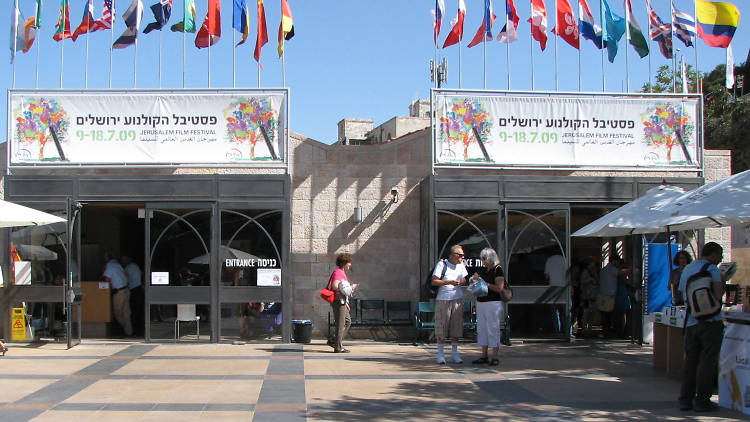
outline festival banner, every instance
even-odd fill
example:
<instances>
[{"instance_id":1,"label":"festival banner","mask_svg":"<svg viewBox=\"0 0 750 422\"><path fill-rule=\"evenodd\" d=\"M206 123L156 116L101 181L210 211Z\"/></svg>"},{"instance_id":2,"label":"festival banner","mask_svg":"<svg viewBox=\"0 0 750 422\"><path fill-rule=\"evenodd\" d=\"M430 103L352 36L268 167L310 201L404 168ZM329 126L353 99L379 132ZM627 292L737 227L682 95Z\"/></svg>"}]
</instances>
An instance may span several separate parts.
<instances>
[{"instance_id":1,"label":"festival banner","mask_svg":"<svg viewBox=\"0 0 750 422\"><path fill-rule=\"evenodd\" d=\"M719 404L723 407L732 409L750 415L750 325L746 318L740 318L745 321L731 321L726 325L720 353L718 382L719 386ZM724 315L730 316L731 312Z\"/></svg>"},{"instance_id":2,"label":"festival banner","mask_svg":"<svg viewBox=\"0 0 750 422\"><path fill-rule=\"evenodd\" d=\"M434 123L435 165L479 165L493 167L520 166L593 167L610 167L695 168L700 166L702 144L699 135L699 99L695 96L621 97L605 96L576 97L566 96L533 96L477 95L435 92L432 104L436 112Z\"/></svg>"},{"instance_id":3,"label":"festival banner","mask_svg":"<svg viewBox=\"0 0 750 422\"><path fill-rule=\"evenodd\" d=\"M134 91L69 93L13 91L10 96L9 120L10 164L58 165L80 164L248 164L283 163L286 157L287 139L287 91L238 91L213 93L147 93Z\"/></svg>"}]
</instances>

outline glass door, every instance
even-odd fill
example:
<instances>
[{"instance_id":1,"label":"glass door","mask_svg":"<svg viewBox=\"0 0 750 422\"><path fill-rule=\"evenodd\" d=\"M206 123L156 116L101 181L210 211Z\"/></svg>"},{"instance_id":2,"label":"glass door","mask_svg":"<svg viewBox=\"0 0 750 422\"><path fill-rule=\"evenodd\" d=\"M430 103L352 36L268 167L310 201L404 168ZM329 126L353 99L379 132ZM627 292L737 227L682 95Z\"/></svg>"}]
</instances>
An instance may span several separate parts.
<instances>
[{"instance_id":1,"label":"glass door","mask_svg":"<svg viewBox=\"0 0 750 422\"><path fill-rule=\"evenodd\" d=\"M504 209L505 233L505 264L507 277L514 290L514 298L510 305L510 317L514 333L535 337L570 337L570 291L568 279L568 269L570 265L569 242L570 213L568 204L505 204Z\"/></svg>"},{"instance_id":2,"label":"glass door","mask_svg":"<svg viewBox=\"0 0 750 422\"><path fill-rule=\"evenodd\" d=\"M218 264L218 255L211 253L219 246L214 244L215 204L196 203L147 204L143 212L145 220L145 277L146 341L214 341L216 325L213 302L216 296L213 292L216 285L214 271Z\"/></svg>"},{"instance_id":3,"label":"glass door","mask_svg":"<svg viewBox=\"0 0 750 422\"><path fill-rule=\"evenodd\" d=\"M67 276L64 285L67 347L71 348L81 343L82 327L82 307L81 305L82 295L80 270L81 266L80 241L81 223L81 210L82 204L68 200L69 215L68 224L67 260L66 271Z\"/></svg>"}]
</instances>

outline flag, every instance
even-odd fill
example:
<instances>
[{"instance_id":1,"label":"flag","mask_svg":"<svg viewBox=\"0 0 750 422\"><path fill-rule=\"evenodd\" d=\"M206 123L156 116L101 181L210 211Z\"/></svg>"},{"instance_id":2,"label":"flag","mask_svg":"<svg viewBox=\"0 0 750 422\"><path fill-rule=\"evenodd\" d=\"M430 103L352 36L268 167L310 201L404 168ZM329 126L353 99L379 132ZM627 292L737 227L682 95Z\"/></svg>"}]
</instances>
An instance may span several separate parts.
<instances>
[{"instance_id":1,"label":"flag","mask_svg":"<svg viewBox=\"0 0 750 422\"><path fill-rule=\"evenodd\" d=\"M482 42L486 41L490 41L494 38L491 32L491 28L494 23L496 19L496 15L493 12L492 7L491 0L485 0L484 8L484 16L482 22L475 35L467 47L472 47Z\"/></svg>"},{"instance_id":2,"label":"flag","mask_svg":"<svg viewBox=\"0 0 750 422\"><path fill-rule=\"evenodd\" d=\"M155 22L149 23L143 31L144 33L148 33L154 30L161 30L167 23L170 18L171 14L172 6L172 0L160 0L160 2L152 5L150 8L151 9L155 19Z\"/></svg>"},{"instance_id":3,"label":"flag","mask_svg":"<svg viewBox=\"0 0 750 422\"><path fill-rule=\"evenodd\" d=\"M58 21L55 27L57 28L54 33L53 38L56 42L71 37L70 28L69 11L69 7L68 0L61 0L60 5L60 11Z\"/></svg>"},{"instance_id":4,"label":"flag","mask_svg":"<svg viewBox=\"0 0 750 422\"><path fill-rule=\"evenodd\" d=\"M93 16L93 4L92 0L87 0L84 10L83 16L81 22L74 32L71 37L74 42L77 40L78 36L85 34L91 31L91 26L94 21Z\"/></svg>"},{"instance_id":5,"label":"flag","mask_svg":"<svg viewBox=\"0 0 750 422\"><path fill-rule=\"evenodd\" d=\"M136 43L138 30L141 22L143 11L143 4L141 0L132 0L131 4L128 8L122 15L124 21L127 28L117 40L113 44L112 48L117 49L125 48Z\"/></svg>"},{"instance_id":6,"label":"flag","mask_svg":"<svg viewBox=\"0 0 750 422\"><path fill-rule=\"evenodd\" d=\"M674 35L684 43L688 47L693 46L692 39L696 34L695 19L688 14L680 11L674 7L672 3L672 22Z\"/></svg>"},{"instance_id":7,"label":"flag","mask_svg":"<svg viewBox=\"0 0 750 422\"><path fill-rule=\"evenodd\" d=\"M602 38L602 29L594 23L595 21L588 4L587 0L579 0L579 27L581 35L585 38L592 41L597 48L601 49L605 47L606 45Z\"/></svg>"},{"instance_id":8,"label":"flag","mask_svg":"<svg viewBox=\"0 0 750 422\"><path fill-rule=\"evenodd\" d=\"M195 0L184 0L183 16L183 20L171 26L171 31L176 32L184 32L195 33L195 17L196 11L195 4Z\"/></svg>"},{"instance_id":9,"label":"flag","mask_svg":"<svg viewBox=\"0 0 750 422\"><path fill-rule=\"evenodd\" d=\"M459 0L459 4L456 18L455 23L453 26L444 43L443 48L459 43L463 37L463 32L464 20L466 12L466 6L464 0Z\"/></svg>"},{"instance_id":10,"label":"flag","mask_svg":"<svg viewBox=\"0 0 750 422\"><path fill-rule=\"evenodd\" d=\"M281 7L282 17L279 28L278 39L278 46L277 50L280 58L284 52L284 42L293 38L295 34L294 31L293 19L290 7L287 0L281 0Z\"/></svg>"},{"instance_id":11,"label":"flag","mask_svg":"<svg viewBox=\"0 0 750 422\"><path fill-rule=\"evenodd\" d=\"M41 21L42 7L42 0L36 0L35 9L35 28L40 28L42 20Z\"/></svg>"},{"instance_id":12,"label":"flag","mask_svg":"<svg viewBox=\"0 0 750 422\"><path fill-rule=\"evenodd\" d=\"M736 6L730 3L701 0L696 0L696 17L698 24L698 34L708 46L726 48L731 42L740 21L740 13Z\"/></svg>"},{"instance_id":13,"label":"flag","mask_svg":"<svg viewBox=\"0 0 750 422\"><path fill-rule=\"evenodd\" d=\"M542 51L546 48L547 34L546 35L547 25L547 19L545 6L543 0L531 0L531 18L527 19L530 24L531 22L531 31L533 38L539 42Z\"/></svg>"},{"instance_id":14,"label":"flag","mask_svg":"<svg viewBox=\"0 0 750 422\"><path fill-rule=\"evenodd\" d=\"M644 35L633 13L631 0L625 0L626 15L628 26L628 41L634 48L640 57L642 58L649 54L649 47Z\"/></svg>"},{"instance_id":15,"label":"flag","mask_svg":"<svg viewBox=\"0 0 750 422\"><path fill-rule=\"evenodd\" d=\"M602 0L604 12L605 21L603 25L602 37L606 44L608 52L608 60L613 63L618 50L618 43L626 31L626 24L624 18L612 12L606 0Z\"/></svg>"},{"instance_id":16,"label":"flag","mask_svg":"<svg viewBox=\"0 0 750 422\"><path fill-rule=\"evenodd\" d=\"M102 15L100 18L93 22L90 32L101 30L108 30L112 28L113 4L113 0L104 0L103 7Z\"/></svg>"},{"instance_id":17,"label":"flag","mask_svg":"<svg viewBox=\"0 0 750 422\"><path fill-rule=\"evenodd\" d=\"M261 58L262 48L268 41L268 37L266 21L265 15L264 0L257 0L257 16L258 26L256 38L256 43L254 53L254 59L259 63Z\"/></svg>"},{"instance_id":18,"label":"flag","mask_svg":"<svg viewBox=\"0 0 750 422\"><path fill-rule=\"evenodd\" d=\"M203 23L195 39L195 46L198 48L206 48L218 42L221 36L220 0L209 0L207 13Z\"/></svg>"},{"instance_id":19,"label":"flag","mask_svg":"<svg viewBox=\"0 0 750 422\"><path fill-rule=\"evenodd\" d=\"M557 0L556 6L557 20L556 26L553 32L562 38L573 47L577 49L580 47L579 31L579 27L574 14L569 0Z\"/></svg>"},{"instance_id":20,"label":"flag","mask_svg":"<svg viewBox=\"0 0 750 422\"><path fill-rule=\"evenodd\" d=\"M672 33L671 25L667 24L662 21L651 7L650 0L646 0L646 3L649 14L649 37L658 43L661 52L664 57L668 59L673 59Z\"/></svg>"},{"instance_id":21,"label":"flag","mask_svg":"<svg viewBox=\"0 0 750 422\"><path fill-rule=\"evenodd\" d=\"M518 39L517 29L520 19L516 11L514 0L506 0L506 23L500 32L497 38L499 42L510 43ZM509 22L511 26L508 26Z\"/></svg>"},{"instance_id":22,"label":"flag","mask_svg":"<svg viewBox=\"0 0 750 422\"><path fill-rule=\"evenodd\" d=\"M436 0L436 6L433 12L434 16L433 28L434 42L437 47L437 40L439 36L442 24L442 19L444 15L445 11L445 0Z\"/></svg>"},{"instance_id":23,"label":"flag","mask_svg":"<svg viewBox=\"0 0 750 422\"><path fill-rule=\"evenodd\" d=\"M242 39L237 44L237 46L241 45L247 40L249 33L249 15L245 0L233 0L233 16L232 27L242 34Z\"/></svg>"},{"instance_id":24,"label":"flag","mask_svg":"<svg viewBox=\"0 0 750 422\"><path fill-rule=\"evenodd\" d=\"M734 70L734 65L733 54L731 45L728 45L726 49L726 66L725 81L725 85L727 89L731 89L735 83Z\"/></svg>"}]
</instances>

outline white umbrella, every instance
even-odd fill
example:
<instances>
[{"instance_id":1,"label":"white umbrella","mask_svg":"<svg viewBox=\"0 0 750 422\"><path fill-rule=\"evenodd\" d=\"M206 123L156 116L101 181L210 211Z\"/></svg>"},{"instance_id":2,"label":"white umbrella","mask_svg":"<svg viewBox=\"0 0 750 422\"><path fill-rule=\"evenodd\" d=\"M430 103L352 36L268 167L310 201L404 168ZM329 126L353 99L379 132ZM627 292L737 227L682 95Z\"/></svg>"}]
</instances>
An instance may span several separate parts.
<instances>
[{"instance_id":1,"label":"white umbrella","mask_svg":"<svg viewBox=\"0 0 750 422\"><path fill-rule=\"evenodd\" d=\"M686 193L682 188L666 185L661 185L651 189L644 195L594 221L575 232L570 236L595 237L612 237L625 236L633 234L656 233L668 230L683 230L680 225L692 219L688 217L672 217L666 212L657 208Z\"/></svg>"},{"instance_id":2,"label":"white umbrella","mask_svg":"<svg viewBox=\"0 0 750 422\"><path fill-rule=\"evenodd\" d=\"M665 214L667 219L685 219L685 222L675 227L673 230L696 229L750 224L750 169L722 180L702 186L677 197L665 204L660 204L656 210Z\"/></svg>"},{"instance_id":3,"label":"white umbrella","mask_svg":"<svg viewBox=\"0 0 750 422\"><path fill-rule=\"evenodd\" d=\"M67 221L63 218L34 209L9 202L0 200L0 227L32 226L33 225L43 225Z\"/></svg>"},{"instance_id":4,"label":"white umbrella","mask_svg":"<svg viewBox=\"0 0 750 422\"><path fill-rule=\"evenodd\" d=\"M225 246L220 246L221 253L220 258L221 260L230 259L260 259L256 256L243 251ZM209 264L210 254L206 254L194 258L188 261L189 264L202 264L206 265Z\"/></svg>"},{"instance_id":5,"label":"white umbrella","mask_svg":"<svg viewBox=\"0 0 750 422\"><path fill-rule=\"evenodd\" d=\"M37 245L32 245L20 244L15 246L18 253L23 260L28 261L42 261L57 260L59 254L43 246Z\"/></svg>"}]
</instances>

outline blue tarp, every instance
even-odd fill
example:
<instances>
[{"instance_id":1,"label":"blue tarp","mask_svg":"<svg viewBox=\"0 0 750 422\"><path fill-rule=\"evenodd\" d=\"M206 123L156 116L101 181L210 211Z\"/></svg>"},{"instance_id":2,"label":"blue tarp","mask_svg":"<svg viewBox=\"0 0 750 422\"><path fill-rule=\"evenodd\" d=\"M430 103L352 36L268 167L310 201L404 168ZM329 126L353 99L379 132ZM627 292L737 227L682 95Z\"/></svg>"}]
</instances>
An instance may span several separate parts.
<instances>
[{"instance_id":1,"label":"blue tarp","mask_svg":"<svg viewBox=\"0 0 750 422\"><path fill-rule=\"evenodd\" d=\"M667 244L648 244L648 271L647 275L648 285L647 287L648 291L647 313L656 312L660 312L664 306L671 306L671 293L668 288L669 276L672 265L667 266L667 258L665 255L667 251ZM671 244L670 263L672 258L679 250L679 245Z\"/></svg>"}]
</instances>

